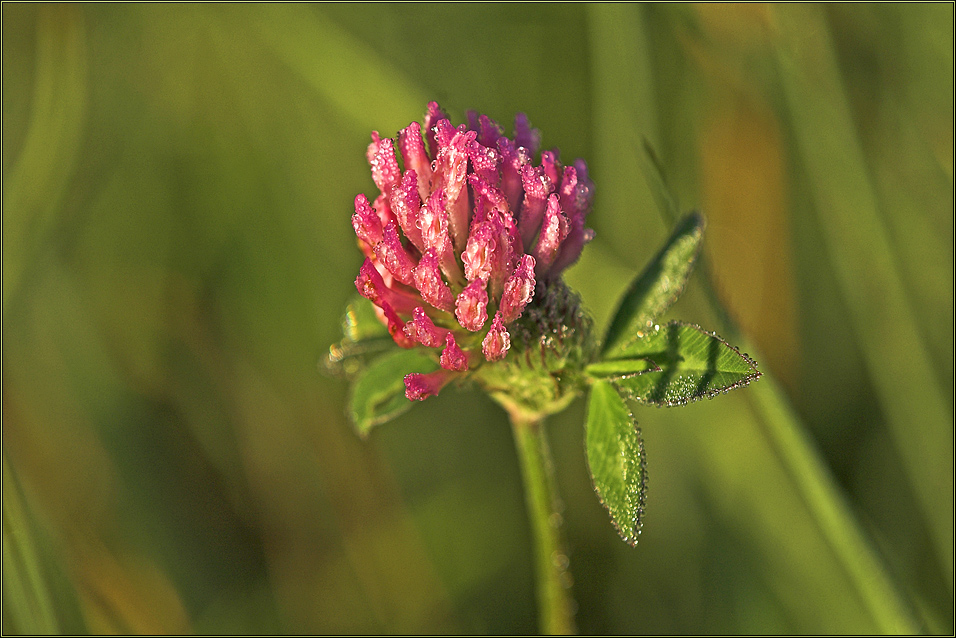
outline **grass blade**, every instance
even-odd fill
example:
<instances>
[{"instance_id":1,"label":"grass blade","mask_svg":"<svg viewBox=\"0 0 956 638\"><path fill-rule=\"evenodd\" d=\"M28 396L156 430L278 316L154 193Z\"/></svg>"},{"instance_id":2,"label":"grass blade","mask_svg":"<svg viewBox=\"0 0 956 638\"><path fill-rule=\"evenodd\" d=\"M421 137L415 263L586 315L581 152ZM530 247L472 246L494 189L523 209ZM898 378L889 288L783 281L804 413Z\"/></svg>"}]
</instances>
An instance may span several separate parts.
<instances>
[{"instance_id":1,"label":"grass blade","mask_svg":"<svg viewBox=\"0 0 956 638\"><path fill-rule=\"evenodd\" d=\"M60 634L59 624L55 611L53 597L41 564L40 550L33 523L30 519L20 486L16 480L4 449L3 458L3 596L4 617L14 622L14 632L20 634Z\"/></svg>"},{"instance_id":2,"label":"grass blade","mask_svg":"<svg viewBox=\"0 0 956 638\"><path fill-rule=\"evenodd\" d=\"M808 176L814 203L858 342L895 442L933 538L940 562L953 591L953 565L954 469L952 419L936 379L931 358L918 331L915 312L908 301L895 256L883 222L837 66L836 56L821 7L814 5L780 5L775 7L778 30L777 62L798 151Z\"/></svg>"}]
</instances>

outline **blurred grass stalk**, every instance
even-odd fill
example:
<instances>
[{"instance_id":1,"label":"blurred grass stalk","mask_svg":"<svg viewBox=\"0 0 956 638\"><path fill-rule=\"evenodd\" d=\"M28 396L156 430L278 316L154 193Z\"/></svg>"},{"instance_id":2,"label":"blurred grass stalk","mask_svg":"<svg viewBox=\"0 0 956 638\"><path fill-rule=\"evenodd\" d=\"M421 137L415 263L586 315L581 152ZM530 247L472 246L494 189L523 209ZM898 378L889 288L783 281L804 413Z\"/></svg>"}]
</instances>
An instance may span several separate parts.
<instances>
[{"instance_id":1,"label":"blurred grass stalk","mask_svg":"<svg viewBox=\"0 0 956 638\"><path fill-rule=\"evenodd\" d=\"M37 34L35 60L35 79L28 125L21 149L4 182L3 203L3 241L2 316L6 319L12 303L22 291L31 268L37 268L48 237L62 212L62 201L77 164L86 112L88 83L85 27L82 11L76 7L57 5L40 5L37 10ZM5 633L34 634L55 634L65 631L56 612L68 606L63 589L50 579L49 563L58 561L40 529L3 446L3 617Z\"/></svg>"},{"instance_id":2,"label":"blurred grass stalk","mask_svg":"<svg viewBox=\"0 0 956 638\"><path fill-rule=\"evenodd\" d=\"M256 33L283 61L341 113L353 121L357 130L364 133L372 129L398 130L407 125L406 114L421 112L433 97L414 80L401 71L391 62L356 40L330 22L318 19L307 5L258 5L254 8ZM328 68L337 68L336 83L330 83L326 74Z\"/></svg>"},{"instance_id":3,"label":"blurred grass stalk","mask_svg":"<svg viewBox=\"0 0 956 638\"><path fill-rule=\"evenodd\" d=\"M784 391L771 374L764 370L762 379L750 387L747 394L754 416L782 463L787 473L829 546L841 562L846 574L856 587L861 600L880 630L888 634L918 634L919 628L877 554L864 535L834 478L814 447L803 424L788 400ZM758 349L739 329L719 299L705 253L699 256L697 265L711 309L721 326L720 332L743 351L751 354L757 361L766 361ZM676 223L679 213L676 200L661 180L655 187L659 207L670 225ZM655 165L646 170L652 179L661 177Z\"/></svg>"},{"instance_id":4,"label":"blurred grass stalk","mask_svg":"<svg viewBox=\"0 0 956 638\"><path fill-rule=\"evenodd\" d=\"M850 507L826 466L817 453L804 428L781 388L770 374L764 373L763 378L751 390L749 397L756 418L763 428L824 536L836 555L842 559L844 568L881 631L890 634L910 634L919 632L919 627L913 619L878 555L873 550L855 520ZM734 334L735 330L728 325L727 336L758 359L762 359L753 344L746 339Z\"/></svg>"},{"instance_id":5,"label":"blurred grass stalk","mask_svg":"<svg viewBox=\"0 0 956 638\"><path fill-rule=\"evenodd\" d=\"M21 487L10 464L4 447L2 455L3 532L3 616L5 633L30 634L58 634L61 630L54 606L54 595L44 571L41 557L42 549L35 522L30 515Z\"/></svg>"},{"instance_id":6,"label":"blurred grass stalk","mask_svg":"<svg viewBox=\"0 0 956 638\"><path fill-rule=\"evenodd\" d=\"M22 286L29 267L35 267L47 235L54 228L56 218L62 211L61 202L77 163L87 105L87 63L85 30L82 11L77 7L57 5L41 5L38 9L35 82L28 127L21 151L4 184L3 207L3 240L2 315L7 318L9 303Z\"/></svg>"},{"instance_id":7,"label":"blurred grass stalk","mask_svg":"<svg viewBox=\"0 0 956 638\"><path fill-rule=\"evenodd\" d=\"M887 634L918 634L919 628L877 554L862 532L841 490L807 434L806 429L773 375L764 370L761 380L748 389L747 395L755 418L783 464L787 473L829 546L842 563L845 572L856 587L862 601L878 627ZM766 360L757 347L741 332L720 300L704 253L698 257L698 267L710 307L721 326L720 333L759 361ZM672 226L676 222L679 214L676 201L661 181L657 186L658 206ZM646 171L653 177L661 177L654 165Z\"/></svg>"},{"instance_id":8,"label":"blurred grass stalk","mask_svg":"<svg viewBox=\"0 0 956 638\"><path fill-rule=\"evenodd\" d=\"M769 374L750 389L754 412L823 535L842 565L877 626L886 633L914 633L920 630L881 561L856 522L851 509L826 466L817 453L782 389ZM595 164L611 149L619 147L622 139L648 137L654 147L656 134L655 102L648 70L651 66L645 44L640 37L625 38L624 34L643 33L640 12L617 6L594 5L589 9L592 28L595 66L595 121L604 124L596 134L599 149ZM723 334L751 354L757 352L752 343L741 336L718 301L712 285L707 286L715 314L724 323ZM803 125L801 141L813 145L814 139L831 134L826 128L814 128L813 114L794 123L798 128ZM817 16L793 26L786 24L787 37L801 38L803 29L816 33L825 32L826 25ZM874 360L883 344L863 343L872 367L889 374L915 365L879 367ZM825 152L815 155L825 188L839 188L839 184L830 181L839 173L828 172ZM828 99L836 93L831 85L816 87L814 108L831 108ZM612 189L618 197L625 197L630 206L649 203L645 191L642 197L628 198L631 189ZM665 190L650 188L662 209L675 206ZM923 472L926 478L952 475L951 457L949 473L939 463ZM631 181L621 173L626 168L616 165L600 167L624 183ZM856 304L858 328L871 325L869 315ZM806 90L794 91L794 78L789 76L788 98L797 93L809 102ZM904 312L901 299L893 299L897 303L883 313ZM932 394L926 398L932 411L943 407ZM856 247L866 249L866 233L856 235ZM939 452L948 453L952 446L936 438ZM924 359L919 372L924 378L931 368ZM907 324L907 340L902 343L912 344L912 324ZM670 224L675 223L680 211L669 210ZM943 517L934 516L940 532L945 530ZM923 380L924 388L936 388L932 378ZM842 119L843 132L851 131L849 119ZM937 413L933 425L947 422ZM926 426L924 434L932 437L938 434ZM864 214L872 214L872 205L863 205ZM599 71L614 68L614 77ZM641 96L638 106L628 98ZM844 185L860 190L861 184ZM868 272L866 266L853 274ZM945 534L939 534L938 540L945 540ZM811 135L825 131L826 135Z\"/></svg>"},{"instance_id":9,"label":"blurred grass stalk","mask_svg":"<svg viewBox=\"0 0 956 638\"><path fill-rule=\"evenodd\" d=\"M951 593L953 589L953 470L952 415L948 413L927 348L918 331L916 315L908 299L890 239L883 222L837 66L834 48L821 8L815 5L780 5L775 8L778 67L800 158L808 175L819 220L843 295L848 305L853 328L892 435L924 515Z\"/></svg>"}]
</instances>

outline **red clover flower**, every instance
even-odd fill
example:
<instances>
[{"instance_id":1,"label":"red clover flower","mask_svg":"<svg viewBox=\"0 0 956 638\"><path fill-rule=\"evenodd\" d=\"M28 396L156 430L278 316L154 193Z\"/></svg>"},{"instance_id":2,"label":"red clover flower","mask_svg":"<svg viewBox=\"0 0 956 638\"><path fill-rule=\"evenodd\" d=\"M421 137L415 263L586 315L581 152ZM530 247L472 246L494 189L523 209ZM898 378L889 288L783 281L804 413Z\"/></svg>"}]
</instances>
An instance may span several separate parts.
<instances>
[{"instance_id":1,"label":"red clover flower","mask_svg":"<svg viewBox=\"0 0 956 638\"><path fill-rule=\"evenodd\" d=\"M556 151L542 151L538 165L533 162L540 145L540 135L523 114L516 115L513 139L504 135L500 126L485 115L468 112L468 123L454 127L435 102L429 103L423 139L421 125L414 121L397 135L398 157L395 142L374 132L366 154L379 195L371 203L364 194L357 195L352 223L365 259L355 283L359 293L375 305L377 314L398 346L440 349L439 370L428 374L411 373L405 377L406 397L415 401L437 394L447 383L487 363L506 359L515 335L510 331L532 301L558 279L561 272L576 261L594 233L584 225L591 206L593 189L584 160L563 167Z\"/></svg>"}]
</instances>

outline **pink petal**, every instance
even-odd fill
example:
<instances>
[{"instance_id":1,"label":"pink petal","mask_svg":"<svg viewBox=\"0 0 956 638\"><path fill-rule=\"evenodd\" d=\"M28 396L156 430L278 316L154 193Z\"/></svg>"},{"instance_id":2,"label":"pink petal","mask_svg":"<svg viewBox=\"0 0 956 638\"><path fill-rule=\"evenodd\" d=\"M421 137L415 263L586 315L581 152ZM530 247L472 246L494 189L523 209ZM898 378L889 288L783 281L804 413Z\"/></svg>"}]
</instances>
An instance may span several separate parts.
<instances>
[{"instance_id":1,"label":"pink petal","mask_svg":"<svg viewBox=\"0 0 956 638\"><path fill-rule=\"evenodd\" d=\"M395 290L387 286L381 274L371 260L367 258L361 267L355 283L357 289L360 294L371 301L380 308L387 304L400 313L411 315L418 304L415 298L410 295Z\"/></svg>"},{"instance_id":2,"label":"pink petal","mask_svg":"<svg viewBox=\"0 0 956 638\"><path fill-rule=\"evenodd\" d=\"M500 162L500 157L495 149L485 146L478 142L473 140L468 147L468 155L475 175L488 182L493 183L497 182L499 178L498 171L498 166Z\"/></svg>"},{"instance_id":3,"label":"pink petal","mask_svg":"<svg viewBox=\"0 0 956 638\"><path fill-rule=\"evenodd\" d=\"M404 330L405 324L394 309L386 302L382 302L380 307L386 319L388 330L396 344L403 348L411 348L415 346L415 341L411 339L406 335Z\"/></svg>"},{"instance_id":4,"label":"pink petal","mask_svg":"<svg viewBox=\"0 0 956 638\"><path fill-rule=\"evenodd\" d=\"M436 143L438 147L435 157L436 160L443 149L449 146L456 135L461 132L458 128L454 127L449 120L446 118L436 122L433 128Z\"/></svg>"},{"instance_id":5,"label":"pink petal","mask_svg":"<svg viewBox=\"0 0 956 638\"><path fill-rule=\"evenodd\" d=\"M497 312L493 320L491 328L485 337L482 343L482 351L486 359L491 362L499 360L505 357L510 346L510 336L502 321L501 313Z\"/></svg>"},{"instance_id":6,"label":"pink petal","mask_svg":"<svg viewBox=\"0 0 956 638\"><path fill-rule=\"evenodd\" d=\"M481 278L487 279L490 275L493 261L493 253L496 247L496 238L492 221L485 221L478 224L473 224L472 231L469 236L465 250L461 255L466 277L470 282Z\"/></svg>"},{"instance_id":7,"label":"pink petal","mask_svg":"<svg viewBox=\"0 0 956 638\"><path fill-rule=\"evenodd\" d=\"M535 261L531 255L524 254L521 259L518 266L505 284L499 309L504 323L508 325L521 316L524 309L533 297L535 288L535 277L534 273Z\"/></svg>"},{"instance_id":8,"label":"pink petal","mask_svg":"<svg viewBox=\"0 0 956 638\"><path fill-rule=\"evenodd\" d=\"M381 261L390 273L401 282L407 285L414 285L414 276L413 272L417 265L417 260L411 256L399 238L395 222L391 222L383 229L383 241L376 246L375 251Z\"/></svg>"},{"instance_id":9,"label":"pink petal","mask_svg":"<svg viewBox=\"0 0 956 638\"><path fill-rule=\"evenodd\" d=\"M441 355L440 360L440 364L444 369L464 372L468 369L468 358L458 345L453 334L449 331L446 337L446 346Z\"/></svg>"},{"instance_id":10,"label":"pink petal","mask_svg":"<svg viewBox=\"0 0 956 638\"><path fill-rule=\"evenodd\" d=\"M373 247L383 240L383 228L382 223L378 215L372 208L364 194L360 194L355 199L355 213L352 217L352 224L358 238L365 242L368 246Z\"/></svg>"},{"instance_id":11,"label":"pink petal","mask_svg":"<svg viewBox=\"0 0 956 638\"><path fill-rule=\"evenodd\" d=\"M388 196L384 194L379 194L372 204L372 207L378 216L383 227L393 220L397 222L397 219L391 209L388 202Z\"/></svg>"},{"instance_id":12,"label":"pink petal","mask_svg":"<svg viewBox=\"0 0 956 638\"><path fill-rule=\"evenodd\" d=\"M496 208L486 212L484 220L478 223L473 220L471 233L462 257L466 277L470 280L481 278L488 280L491 298L499 299L504 281L512 272L517 260L517 255L521 253L520 240L510 214L507 210L503 212ZM498 196L502 197L497 189L492 189ZM480 185L481 181L476 178L475 183Z\"/></svg>"},{"instance_id":13,"label":"pink petal","mask_svg":"<svg viewBox=\"0 0 956 638\"><path fill-rule=\"evenodd\" d=\"M486 281L482 279L476 279L463 289L456 301L456 316L460 324L468 330L474 332L481 330L487 320L488 295L486 289Z\"/></svg>"},{"instance_id":14,"label":"pink petal","mask_svg":"<svg viewBox=\"0 0 956 638\"><path fill-rule=\"evenodd\" d=\"M438 152L438 146L435 137L435 128L439 121L448 121L448 117L440 108L436 102L430 102L428 105L428 110L425 117L425 125L426 137L428 142L429 154L432 159L436 159Z\"/></svg>"},{"instance_id":15,"label":"pink petal","mask_svg":"<svg viewBox=\"0 0 956 638\"><path fill-rule=\"evenodd\" d=\"M414 273L415 286L420 292L423 299L433 307L450 312L455 309L455 299L450 289L441 276L439 265L434 249L429 249L422 257Z\"/></svg>"},{"instance_id":16,"label":"pink petal","mask_svg":"<svg viewBox=\"0 0 956 638\"><path fill-rule=\"evenodd\" d=\"M556 187L560 180L559 167L560 165L554 151L543 151L541 154L541 166L545 174L554 187Z\"/></svg>"},{"instance_id":17,"label":"pink petal","mask_svg":"<svg viewBox=\"0 0 956 638\"><path fill-rule=\"evenodd\" d=\"M392 188L390 193L389 204L398 221L400 227L405 236L420 250L424 250L421 235L418 224L418 219L422 203L419 193L417 175L412 168L405 172L399 184Z\"/></svg>"},{"instance_id":18,"label":"pink petal","mask_svg":"<svg viewBox=\"0 0 956 638\"><path fill-rule=\"evenodd\" d=\"M421 125L417 122L413 122L400 132L398 138L400 151L406 170L414 170L417 176L417 180L419 195L422 201L427 200L429 193L429 186L431 178L431 170L430 161L426 153L421 133Z\"/></svg>"},{"instance_id":19,"label":"pink petal","mask_svg":"<svg viewBox=\"0 0 956 638\"><path fill-rule=\"evenodd\" d=\"M594 238L594 231L584 227L585 219L584 214L577 214L571 220L569 233L548 273L552 277L557 276L561 272L575 263L579 258L584 246Z\"/></svg>"},{"instance_id":20,"label":"pink petal","mask_svg":"<svg viewBox=\"0 0 956 638\"><path fill-rule=\"evenodd\" d=\"M573 163L577 173L579 182L591 184L593 186L590 181L588 177L588 172L586 164L583 159L576 159Z\"/></svg>"},{"instance_id":21,"label":"pink petal","mask_svg":"<svg viewBox=\"0 0 956 638\"><path fill-rule=\"evenodd\" d=\"M445 208L449 218L449 232L455 251L463 250L467 238L469 217L469 206L467 189L465 188L468 162L468 146L474 139L476 134L472 131L457 131L448 139L450 125L444 127L442 120L436 128L436 139L440 145L436 162L437 167L432 186L434 190L439 187L444 189L446 200ZM435 177L439 178L439 183L435 184Z\"/></svg>"},{"instance_id":22,"label":"pink petal","mask_svg":"<svg viewBox=\"0 0 956 638\"><path fill-rule=\"evenodd\" d=\"M367 149L367 158L371 168L373 179L381 192L387 194L399 180L401 175L395 155L393 141L389 138L381 139L377 132L372 132L372 142Z\"/></svg>"},{"instance_id":23,"label":"pink petal","mask_svg":"<svg viewBox=\"0 0 956 638\"><path fill-rule=\"evenodd\" d=\"M523 194L522 175L523 167L531 162L528 150L522 147L517 147L509 138L503 137L498 140L498 151L501 158L500 170L501 176L500 187L508 203L510 211L518 211L521 203Z\"/></svg>"},{"instance_id":24,"label":"pink petal","mask_svg":"<svg viewBox=\"0 0 956 638\"><path fill-rule=\"evenodd\" d=\"M585 219L590 210L593 197L593 183L589 180L586 164L580 159L575 161L574 167L565 168L565 180L568 184L562 186L562 200L567 201L570 208L564 208L569 214L569 233L562 246L559 253L550 269L549 276L555 276L577 261L585 245L593 239L595 231L585 228Z\"/></svg>"},{"instance_id":25,"label":"pink petal","mask_svg":"<svg viewBox=\"0 0 956 638\"><path fill-rule=\"evenodd\" d=\"M426 250L433 250L441 266L442 270L450 281L463 283L463 274L454 253L448 230L448 218L445 208L445 198L443 190L439 189L432 193L420 212L419 221L423 244Z\"/></svg>"},{"instance_id":26,"label":"pink petal","mask_svg":"<svg viewBox=\"0 0 956 638\"><path fill-rule=\"evenodd\" d=\"M487 279L493 283L493 296L497 297L501 291L497 290L511 273L511 264L514 252L508 232L501 214L497 211L492 211L486 220L474 226L461 260L465 267L465 276L471 281L478 279Z\"/></svg>"},{"instance_id":27,"label":"pink petal","mask_svg":"<svg viewBox=\"0 0 956 638\"><path fill-rule=\"evenodd\" d=\"M503 135L503 130L496 122L484 114L479 117L479 132L478 141L483 145L490 148L496 148L498 141Z\"/></svg>"},{"instance_id":28,"label":"pink petal","mask_svg":"<svg viewBox=\"0 0 956 638\"><path fill-rule=\"evenodd\" d=\"M524 113L518 113L515 117L515 142L518 146L527 148L532 155L536 154L540 146L540 132L536 129L531 128L530 124L527 117Z\"/></svg>"},{"instance_id":29,"label":"pink petal","mask_svg":"<svg viewBox=\"0 0 956 638\"><path fill-rule=\"evenodd\" d=\"M404 334L410 339L428 347L438 348L445 344L445 336L452 334L446 329L438 328L426 314L423 307L419 307L415 309L412 320L406 323L404 327Z\"/></svg>"},{"instance_id":30,"label":"pink petal","mask_svg":"<svg viewBox=\"0 0 956 638\"><path fill-rule=\"evenodd\" d=\"M524 246L532 246L536 234L538 233L547 204L548 195L553 191L553 185L546 175L542 167L534 167L530 165L524 165L522 172L522 182L525 193L525 197L519 218L518 226L522 241Z\"/></svg>"},{"instance_id":31,"label":"pink petal","mask_svg":"<svg viewBox=\"0 0 956 638\"><path fill-rule=\"evenodd\" d=\"M576 167L565 167L559 191L560 202L562 208L571 219L578 214L586 215L589 211L593 194L593 185L588 179L580 179Z\"/></svg>"},{"instance_id":32,"label":"pink petal","mask_svg":"<svg viewBox=\"0 0 956 638\"><path fill-rule=\"evenodd\" d=\"M447 214L444 207L444 194L442 189L438 189L429 196L421 210L418 218L423 244L425 250L432 249L439 250L448 239L448 225Z\"/></svg>"},{"instance_id":33,"label":"pink petal","mask_svg":"<svg viewBox=\"0 0 956 638\"><path fill-rule=\"evenodd\" d=\"M503 193L497 188L493 184L497 182L497 176L491 180L486 179L480 175L470 174L468 180L474 190L476 200L482 201L487 204L492 208L503 212L507 211L510 212L510 208Z\"/></svg>"},{"instance_id":34,"label":"pink petal","mask_svg":"<svg viewBox=\"0 0 956 638\"><path fill-rule=\"evenodd\" d=\"M562 245L569 232L568 222L560 208L558 196L553 193L549 198L546 212L537 243L532 253L536 261L536 275L540 278L550 267L555 260Z\"/></svg>"},{"instance_id":35,"label":"pink petal","mask_svg":"<svg viewBox=\"0 0 956 638\"><path fill-rule=\"evenodd\" d=\"M442 388L458 374L447 370L439 370L434 372L426 374L414 373L406 375L404 378L406 389L406 397L410 400L416 400L420 401L432 396L437 395Z\"/></svg>"},{"instance_id":36,"label":"pink petal","mask_svg":"<svg viewBox=\"0 0 956 638\"><path fill-rule=\"evenodd\" d=\"M467 129L473 131L477 132L480 130L479 115L476 111L470 109L466 111Z\"/></svg>"}]
</instances>

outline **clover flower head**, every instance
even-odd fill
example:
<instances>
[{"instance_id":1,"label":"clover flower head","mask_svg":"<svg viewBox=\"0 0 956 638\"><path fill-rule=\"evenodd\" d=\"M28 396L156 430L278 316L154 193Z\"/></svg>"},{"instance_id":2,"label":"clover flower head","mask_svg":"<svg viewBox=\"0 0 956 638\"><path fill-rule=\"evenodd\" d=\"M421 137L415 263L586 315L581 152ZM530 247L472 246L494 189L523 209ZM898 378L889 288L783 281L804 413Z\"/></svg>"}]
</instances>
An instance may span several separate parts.
<instances>
[{"instance_id":1,"label":"clover flower head","mask_svg":"<svg viewBox=\"0 0 956 638\"><path fill-rule=\"evenodd\" d=\"M418 401L438 393L447 383L484 364L505 359L513 341L508 327L520 318L535 294L576 261L594 232L584 226L594 191L582 159L563 167L556 151L542 151L538 164L533 163L540 147L540 135L523 113L516 115L513 138L506 137L498 124L486 116L468 112L468 123L454 127L436 103L429 103L423 127L416 121L398 133L396 142L374 132L366 155L379 193L371 202L364 194L357 195L352 223L365 259L355 283L358 291L375 305L379 316L398 346L440 349L439 370L429 374L410 374L405 377L406 397Z\"/></svg>"}]
</instances>

